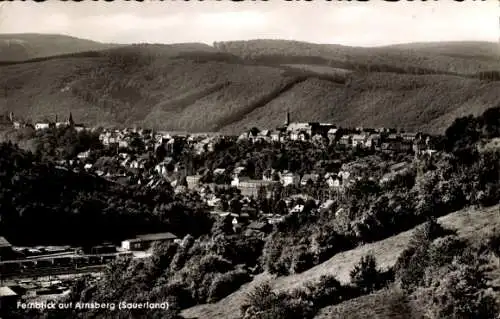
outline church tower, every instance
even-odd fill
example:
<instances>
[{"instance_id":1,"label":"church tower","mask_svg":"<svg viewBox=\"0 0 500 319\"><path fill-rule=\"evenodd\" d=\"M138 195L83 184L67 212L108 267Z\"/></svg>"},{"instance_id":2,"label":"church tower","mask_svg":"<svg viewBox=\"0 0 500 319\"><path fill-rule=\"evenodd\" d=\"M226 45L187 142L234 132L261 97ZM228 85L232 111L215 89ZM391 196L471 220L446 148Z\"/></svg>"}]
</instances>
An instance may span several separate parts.
<instances>
[{"instance_id":1,"label":"church tower","mask_svg":"<svg viewBox=\"0 0 500 319\"><path fill-rule=\"evenodd\" d=\"M74 127L74 122L73 120L72 113L70 112L68 120L68 125L72 127L73 125Z\"/></svg>"},{"instance_id":2,"label":"church tower","mask_svg":"<svg viewBox=\"0 0 500 319\"><path fill-rule=\"evenodd\" d=\"M287 110L285 124L285 126L288 126L290 123L290 114L289 110Z\"/></svg>"}]
</instances>

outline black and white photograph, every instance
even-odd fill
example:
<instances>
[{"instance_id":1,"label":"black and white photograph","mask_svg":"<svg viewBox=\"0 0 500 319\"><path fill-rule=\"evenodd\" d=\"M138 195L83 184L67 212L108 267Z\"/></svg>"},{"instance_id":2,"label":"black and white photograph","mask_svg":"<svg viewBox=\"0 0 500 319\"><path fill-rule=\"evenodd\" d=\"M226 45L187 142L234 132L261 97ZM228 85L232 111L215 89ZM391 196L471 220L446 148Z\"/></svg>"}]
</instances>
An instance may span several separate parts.
<instances>
[{"instance_id":1,"label":"black and white photograph","mask_svg":"<svg viewBox=\"0 0 500 319\"><path fill-rule=\"evenodd\" d=\"M0 319L90 319L500 319L500 0L370 1L203 0L91 1L29 0L25 1L0 1Z\"/></svg>"}]
</instances>

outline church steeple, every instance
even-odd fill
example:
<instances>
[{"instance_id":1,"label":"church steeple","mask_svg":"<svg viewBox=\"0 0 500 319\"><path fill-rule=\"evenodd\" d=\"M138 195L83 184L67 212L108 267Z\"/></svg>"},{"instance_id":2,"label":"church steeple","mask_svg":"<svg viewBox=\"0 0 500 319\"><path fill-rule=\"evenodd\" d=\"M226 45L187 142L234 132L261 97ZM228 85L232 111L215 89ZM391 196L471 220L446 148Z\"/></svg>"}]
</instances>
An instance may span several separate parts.
<instances>
[{"instance_id":1,"label":"church steeple","mask_svg":"<svg viewBox=\"0 0 500 319\"><path fill-rule=\"evenodd\" d=\"M285 124L285 126L288 126L290 123L290 114L289 110L287 110Z\"/></svg>"},{"instance_id":2,"label":"church steeple","mask_svg":"<svg viewBox=\"0 0 500 319\"><path fill-rule=\"evenodd\" d=\"M68 120L68 124L71 126L75 125L74 124L73 117L72 118L72 113L70 112Z\"/></svg>"}]
</instances>

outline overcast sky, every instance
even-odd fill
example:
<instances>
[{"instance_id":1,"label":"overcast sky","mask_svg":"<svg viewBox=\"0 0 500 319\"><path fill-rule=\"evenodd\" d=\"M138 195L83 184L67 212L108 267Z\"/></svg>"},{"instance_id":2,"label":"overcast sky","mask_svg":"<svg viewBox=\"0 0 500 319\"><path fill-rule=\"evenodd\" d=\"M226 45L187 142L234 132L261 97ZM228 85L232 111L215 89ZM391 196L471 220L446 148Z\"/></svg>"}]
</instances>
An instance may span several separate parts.
<instances>
[{"instance_id":1,"label":"overcast sky","mask_svg":"<svg viewBox=\"0 0 500 319\"><path fill-rule=\"evenodd\" d=\"M318 0L311 2L288 2L283 0L232 2L228 0L218 1L146 1L142 3L119 0L110 3L86 1L79 3L50 0L43 3L17 1L3 4L0 19L0 33L51 33L64 34L104 42L127 43L148 42L161 43L202 42L210 44L216 41L239 40L271 38L288 39L320 43L330 43L361 46L367 46L414 42L472 40L497 42L500 34L499 22L500 10L499 1L494 0L457 2L449 0L424 2L420 1L392 3L379 0L364 3Z\"/></svg>"}]
</instances>

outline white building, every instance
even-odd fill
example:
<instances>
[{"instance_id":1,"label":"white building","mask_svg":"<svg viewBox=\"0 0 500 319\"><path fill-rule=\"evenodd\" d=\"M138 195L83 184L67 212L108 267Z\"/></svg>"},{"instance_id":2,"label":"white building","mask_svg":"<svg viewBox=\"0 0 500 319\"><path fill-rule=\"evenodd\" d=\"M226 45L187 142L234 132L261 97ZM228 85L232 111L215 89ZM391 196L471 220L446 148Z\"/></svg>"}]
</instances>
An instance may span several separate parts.
<instances>
[{"instance_id":1,"label":"white building","mask_svg":"<svg viewBox=\"0 0 500 319\"><path fill-rule=\"evenodd\" d=\"M300 182L300 176L297 174L290 172L286 172L282 174L281 175L280 179L283 186L293 185L297 186Z\"/></svg>"},{"instance_id":2,"label":"white building","mask_svg":"<svg viewBox=\"0 0 500 319\"><path fill-rule=\"evenodd\" d=\"M36 123L35 125L35 129L38 130L48 129L50 126L50 124L48 123Z\"/></svg>"}]
</instances>

